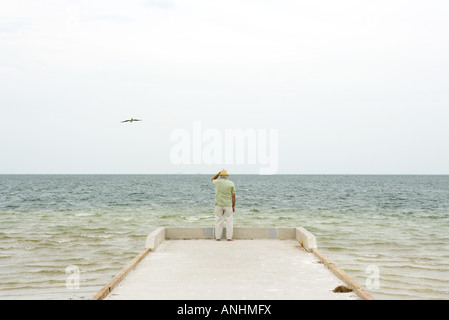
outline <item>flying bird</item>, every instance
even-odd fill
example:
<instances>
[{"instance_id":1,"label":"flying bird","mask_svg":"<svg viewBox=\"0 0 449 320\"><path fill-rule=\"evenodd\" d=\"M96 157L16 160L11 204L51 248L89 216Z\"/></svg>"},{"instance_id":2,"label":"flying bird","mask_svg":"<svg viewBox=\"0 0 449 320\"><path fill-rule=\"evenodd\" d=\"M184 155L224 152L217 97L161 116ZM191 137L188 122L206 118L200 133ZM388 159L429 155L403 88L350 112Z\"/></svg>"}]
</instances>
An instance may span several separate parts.
<instances>
[{"instance_id":1,"label":"flying bird","mask_svg":"<svg viewBox=\"0 0 449 320\"><path fill-rule=\"evenodd\" d=\"M139 119L137 119L132 118L127 120L121 121L121 123L130 122L131 123L135 121L143 121Z\"/></svg>"}]
</instances>

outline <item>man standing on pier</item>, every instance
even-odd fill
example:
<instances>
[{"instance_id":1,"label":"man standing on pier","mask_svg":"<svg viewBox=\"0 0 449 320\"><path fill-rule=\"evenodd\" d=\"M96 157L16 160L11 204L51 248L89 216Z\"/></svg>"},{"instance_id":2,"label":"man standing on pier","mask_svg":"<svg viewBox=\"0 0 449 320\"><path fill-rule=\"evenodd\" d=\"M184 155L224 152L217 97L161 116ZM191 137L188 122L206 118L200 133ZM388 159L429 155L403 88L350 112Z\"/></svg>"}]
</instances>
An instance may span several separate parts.
<instances>
[{"instance_id":1,"label":"man standing on pier","mask_svg":"<svg viewBox=\"0 0 449 320\"><path fill-rule=\"evenodd\" d=\"M223 230L223 222L226 217L226 237L228 241L232 241L233 231L233 214L235 211L235 205L236 201L235 192L236 192L234 183L228 179L229 175L225 169L223 169L212 178L212 181L216 189L215 200L215 237L218 242L221 238ZM219 177L220 175L220 179L216 179Z\"/></svg>"}]
</instances>

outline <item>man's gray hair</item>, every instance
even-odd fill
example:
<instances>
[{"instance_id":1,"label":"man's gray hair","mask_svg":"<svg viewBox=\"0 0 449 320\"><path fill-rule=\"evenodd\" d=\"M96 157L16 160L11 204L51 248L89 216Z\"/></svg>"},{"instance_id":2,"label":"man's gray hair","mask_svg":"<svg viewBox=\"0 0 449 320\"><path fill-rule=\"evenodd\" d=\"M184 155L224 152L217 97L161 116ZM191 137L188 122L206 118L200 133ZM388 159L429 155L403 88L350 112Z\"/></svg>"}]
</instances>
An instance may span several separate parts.
<instances>
[{"instance_id":1,"label":"man's gray hair","mask_svg":"<svg viewBox=\"0 0 449 320\"><path fill-rule=\"evenodd\" d=\"M219 177L221 177L221 179L228 179L228 176L223 175Z\"/></svg>"}]
</instances>

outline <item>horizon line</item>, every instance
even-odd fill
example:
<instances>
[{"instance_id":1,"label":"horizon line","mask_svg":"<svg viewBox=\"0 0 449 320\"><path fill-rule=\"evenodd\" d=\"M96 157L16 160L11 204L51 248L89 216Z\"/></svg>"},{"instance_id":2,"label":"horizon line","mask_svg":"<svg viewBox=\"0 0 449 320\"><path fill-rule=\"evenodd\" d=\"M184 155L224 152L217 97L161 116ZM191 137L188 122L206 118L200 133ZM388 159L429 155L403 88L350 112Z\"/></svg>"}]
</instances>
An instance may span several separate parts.
<instances>
[{"instance_id":1,"label":"horizon line","mask_svg":"<svg viewBox=\"0 0 449 320\"><path fill-rule=\"evenodd\" d=\"M269 176L292 175L357 175L364 175L399 176L440 176L449 175L449 173L284 173L270 174L248 173L230 173L230 176L235 175L246 175ZM0 175L213 175L214 171L210 173L0 173Z\"/></svg>"}]
</instances>

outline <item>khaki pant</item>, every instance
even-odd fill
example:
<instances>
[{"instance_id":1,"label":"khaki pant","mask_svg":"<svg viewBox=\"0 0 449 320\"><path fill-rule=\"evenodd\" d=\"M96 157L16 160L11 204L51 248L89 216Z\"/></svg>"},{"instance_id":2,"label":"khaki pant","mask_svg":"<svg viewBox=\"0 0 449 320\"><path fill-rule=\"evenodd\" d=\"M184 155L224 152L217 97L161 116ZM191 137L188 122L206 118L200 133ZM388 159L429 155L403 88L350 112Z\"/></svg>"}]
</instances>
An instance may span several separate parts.
<instances>
[{"instance_id":1,"label":"khaki pant","mask_svg":"<svg viewBox=\"0 0 449 320\"><path fill-rule=\"evenodd\" d=\"M232 207L225 207L216 205L215 208L215 235L216 239L221 239L223 231L223 222L226 217L226 238L228 239L232 239L233 233L233 212Z\"/></svg>"}]
</instances>

